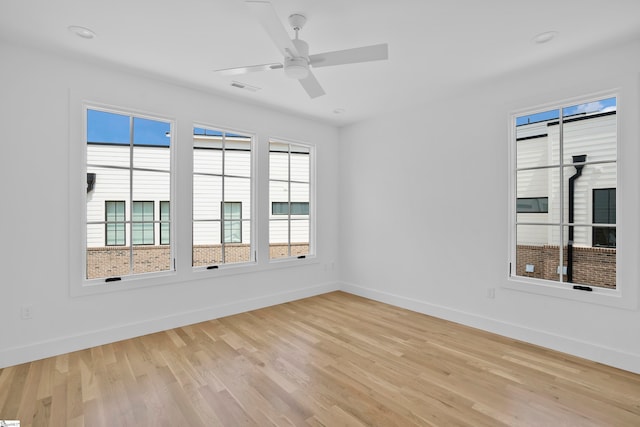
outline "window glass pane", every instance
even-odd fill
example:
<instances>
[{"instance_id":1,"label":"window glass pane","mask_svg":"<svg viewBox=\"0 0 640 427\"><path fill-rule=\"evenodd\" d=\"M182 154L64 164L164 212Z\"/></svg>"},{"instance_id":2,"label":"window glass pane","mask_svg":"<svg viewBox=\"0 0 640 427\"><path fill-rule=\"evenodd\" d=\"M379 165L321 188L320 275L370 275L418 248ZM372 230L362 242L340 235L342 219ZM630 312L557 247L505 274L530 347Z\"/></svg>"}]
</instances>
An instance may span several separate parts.
<instances>
[{"instance_id":1,"label":"window glass pane","mask_svg":"<svg viewBox=\"0 0 640 427\"><path fill-rule=\"evenodd\" d=\"M611 248L603 247L597 247L575 241L573 245L565 245L567 273L563 277L563 282L579 285L584 285L597 287L612 288L616 288L616 251L615 246ZM577 226L573 227L567 226L563 228L568 243L570 239L571 227L575 236L588 236L592 234L591 227L585 227ZM607 231L615 233L615 229L607 229ZM615 245L615 237L613 237L614 243Z\"/></svg>"},{"instance_id":2,"label":"window glass pane","mask_svg":"<svg viewBox=\"0 0 640 427\"><path fill-rule=\"evenodd\" d=\"M193 181L193 216L194 220L217 220L222 219L220 209L222 198L222 177L194 174Z\"/></svg>"},{"instance_id":3,"label":"window glass pane","mask_svg":"<svg viewBox=\"0 0 640 427\"><path fill-rule=\"evenodd\" d=\"M170 124L167 122L137 117L133 117L133 145L138 146L168 147L170 144Z\"/></svg>"},{"instance_id":4,"label":"window glass pane","mask_svg":"<svg viewBox=\"0 0 640 427\"><path fill-rule=\"evenodd\" d=\"M604 163L602 164L590 164L574 166L568 166L564 168L565 191L564 198L565 214L564 221L580 224L589 224L592 222L596 222L593 216L593 201L594 189L603 187L616 189L617 183L617 163ZM571 210L570 187L573 186L573 211L574 217L571 222L569 216Z\"/></svg>"},{"instance_id":5,"label":"window glass pane","mask_svg":"<svg viewBox=\"0 0 640 427\"><path fill-rule=\"evenodd\" d=\"M310 189L309 184L303 183L292 182L290 185L290 200L293 202L303 202L308 203L309 199L309 193Z\"/></svg>"},{"instance_id":6,"label":"window glass pane","mask_svg":"<svg viewBox=\"0 0 640 427\"><path fill-rule=\"evenodd\" d=\"M170 163L171 123L163 120L136 117L132 115L87 109L87 173L95 174L93 186L88 188L86 197L87 213L87 279L103 278L171 269L170 247L156 249L156 233L161 231L164 246L169 244L169 222L161 224L154 215L154 206L162 200L168 204L170 199L171 176ZM133 251L133 245L146 246L137 248ZM131 193L135 201L131 201Z\"/></svg>"},{"instance_id":7,"label":"window glass pane","mask_svg":"<svg viewBox=\"0 0 640 427\"><path fill-rule=\"evenodd\" d=\"M271 143L270 148L269 167L271 180L278 180L287 181L289 178L289 162L288 145L275 143Z\"/></svg>"},{"instance_id":8,"label":"window glass pane","mask_svg":"<svg viewBox=\"0 0 640 427\"><path fill-rule=\"evenodd\" d=\"M310 175L309 152L307 148L302 148L296 147L296 150L291 152L291 181L304 182L308 183Z\"/></svg>"},{"instance_id":9,"label":"window glass pane","mask_svg":"<svg viewBox=\"0 0 640 427\"><path fill-rule=\"evenodd\" d=\"M198 146L194 147L193 169L195 174L207 174L222 176L222 163L223 155L221 147L221 144L217 144L219 148L212 148L211 145L215 145L209 141L207 146Z\"/></svg>"},{"instance_id":10,"label":"window glass pane","mask_svg":"<svg viewBox=\"0 0 640 427\"><path fill-rule=\"evenodd\" d=\"M194 221L193 226L193 247L192 264L194 267L201 266L215 265L222 263L221 237L220 233L221 229L221 221Z\"/></svg>"},{"instance_id":11,"label":"window glass pane","mask_svg":"<svg viewBox=\"0 0 640 427\"><path fill-rule=\"evenodd\" d=\"M310 253L311 222L309 216L309 210L311 186L310 182L311 148L300 145L272 142L270 146L270 169L269 200L271 205L270 226L269 224L270 259L306 255Z\"/></svg>"},{"instance_id":12,"label":"window glass pane","mask_svg":"<svg viewBox=\"0 0 640 427\"><path fill-rule=\"evenodd\" d=\"M289 221L286 219L278 220L272 219L269 223L270 254L270 259L285 258L290 256L289 235Z\"/></svg>"},{"instance_id":13,"label":"window glass pane","mask_svg":"<svg viewBox=\"0 0 640 427\"><path fill-rule=\"evenodd\" d=\"M241 203L234 208L239 210L241 206L244 211L246 220L250 217L251 199L251 183L250 179L244 178L226 177L224 183L224 201L235 202Z\"/></svg>"},{"instance_id":14,"label":"window glass pane","mask_svg":"<svg viewBox=\"0 0 640 427\"><path fill-rule=\"evenodd\" d=\"M230 138L225 141L225 146L226 150L225 155L225 175L236 176L249 178L251 175L251 142L249 138Z\"/></svg>"},{"instance_id":15,"label":"window glass pane","mask_svg":"<svg viewBox=\"0 0 640 427\"><path fill-rule=\"evenodd\" d=\"M87 112L87 143L98 143L121 144L129 145L130 139L130 117L127 115L118 114L110 112L88 109Z\"/></svg>"},{"instance_id":16,"label":"window glass pane","mask_svg":"<svg viewBox=\"0 0 640 427\"><path fill-rule=\"evenodd\" d=\"M616 229L615 225L617 174L617 98L608 98L562 107L562 118L557 109L516 118L516 147L515 170L516 202L516 242L517 274L570 283L615 288ZM545 268L543 274L535 267L536 274L532 275L525 267L533 262L522 262L525 248L529 255L545 253L537 262L546 265L547 252L554 251L556 260L563 259L563 266L553 274L558 267L559 261L551 268ZM590 258L598 268L589 267ZM534 223L549 223L549 225L534 225ZM562 152L563 166L559 166Z\"/></svg>"},{"instance_id":17,"label":"window glass pane","mask_svg":"<svg viewBox=\"0 0 640 427\"><path fill-rule=\"evenodd\" d=\"M559 262L559 234L553 232L557 227L546 225L518 225L516 229L516 265L515 274L519 276L538 278L557 281L559 278L558 270Z\"/></svg>"},{"instance_id":18,"label":"window glass pane","mask_svg":"<svg viewBox=\"0 0 640 427\"><path fill-rule=\"evenodd\" d=\"M549 133L550 124L559 119L559 110L551 110L543 112L519 117L516 120L516 165L517 169L544 166L558 163L558 159L556 155L555 162L551 158L551 151L552 141L550 140Z\"/></svg>"},{"instance_id":19,"label":"window glass pane","mask_svg":"<svg viewBox=\"0 0 640 427\"><path fill-rule=\"evenodd\" d=\"M563 143L564 159L564 164L573 163L573 156L587 154L587 161L616 160L617 134L616 99L611 98L573 106L563 109L564 115Z\"/></svg>"},{"instance_id":20,"label":"window glass pane","mask_svg":"<svg viewBox=\"0 0 640 427\"><path fill-rule=\"evenodd\" d=\"M544 223L559 222L560 207L559 204L559 168L545 168L541 169L521 170L516 173L516 206L517 220L519 223L526 222Z\"/></svg>"},{"instance_id":21,"label":"window glass pane","mask_svg":"<svg viewBox=\"0 0 640 427\"><path fill-rule=\"evenodd\" d=\"M250 233L252 186L251 182L252 138L248 136L200 127L193 127L193 161L194 165L193 188L193 267L230 263L251 261L251 242Z\"/></svg>"}]
</instances>

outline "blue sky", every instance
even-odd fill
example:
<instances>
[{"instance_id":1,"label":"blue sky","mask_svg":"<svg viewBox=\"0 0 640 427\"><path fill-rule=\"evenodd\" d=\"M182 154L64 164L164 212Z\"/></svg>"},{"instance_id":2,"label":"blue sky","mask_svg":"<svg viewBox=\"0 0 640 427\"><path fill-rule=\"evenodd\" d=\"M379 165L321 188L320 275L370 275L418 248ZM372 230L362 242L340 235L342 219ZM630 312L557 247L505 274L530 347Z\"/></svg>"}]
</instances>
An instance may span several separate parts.
<instances>
[{"instance_id":1,"label":"blue sky","mask_svg":"<svg viewBox=\"0 0 640 427\"><path fill-rule=\"evenodd\" d=\"M87 110L87 141L101 143L129 144L130 134L130 121L129 116L95 110ZM134 139L134 145L143 145L166 146L170 146L170 140L167 136L170 130L170 123L166 122L135 117L133 118Z\"/></svg>"},{"instance_id":2,"label":"blue sky","mask_svg":"<svg viewBox=\"0 0 640 427\"><path fill-rule=\"evenodd\" d=\"M88 109L87 112L87 141L94 143L107 143L128 145L130 137L130 116L113 113ZM134 133L134 145L170 146L170 140L167 136L170 131L170 123L161 121L134 117L133 121ZM223 136L223 133L230 137L241 136L236 134L221 132L223 131L194 127L193 135Z\"/></svg>"},{"instance_id":3,"label":"blue sky","mask_svg":"<svg viewBox=\"0 0 640 427\"><path fill-rule=\"evenodd\" d=\"M589 113L611 111L616 109L616 98L609 98L601 100L563 108L563 117L567 117L583 113ZM516 127L523 124L532 123L559 118L559 109L523 116L517 117L516 122Z\"/></svg>"}]
</instances>

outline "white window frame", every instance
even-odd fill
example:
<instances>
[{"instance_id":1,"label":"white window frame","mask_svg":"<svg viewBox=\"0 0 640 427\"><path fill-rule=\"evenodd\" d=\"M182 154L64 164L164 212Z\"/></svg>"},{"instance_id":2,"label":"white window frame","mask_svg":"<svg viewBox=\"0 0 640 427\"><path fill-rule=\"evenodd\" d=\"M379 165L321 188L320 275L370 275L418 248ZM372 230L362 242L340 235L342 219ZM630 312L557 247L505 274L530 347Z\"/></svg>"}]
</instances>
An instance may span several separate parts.
<instances>
[{"instance_id":1,"label":"white window frame","mask_svg":"<svg viewBox=\"0 0 640 427\"><path fill-rule=\"evenodd\" d=\"M175 281L176 271L176 257L175 224L174 203L170 203L170 234L172 238L170 245L170 269L163 271L132 274L120 276L117 281L105 281L106 278L87 279L87 224L86 195L87 151L87 110L101 111L147 119L163 121L169 123L171 140L169 148L170 152L170 200L175 200L176 192L176 171L175 148L176 120L161 114L147 112L127 107L109 105L104 103L82 100L79 114L72 108L70 112L70 124L80 131L76 137L78 145L82 148L71 150L70 161L77 166L77 171L83 179L72 179L76 175L72 173L71 186L71 211L79 213L78 221L71 221L70 225L72 242L79 242L71 245L70 254L70 292L72 296L78 296L109 292L134 288L167 284ZM78 116L74 116L74 110ZM78 190L82 185L82 191Z\"/></svg>"},{"instance_id":2,"label":"white window frame","mask_svg":"<svg viewBox=\"0 0 640 427\"><path fill-rule=\"evenodd\" d=\"M272 209L270 197L270 190L269 188L271 180L270 171L270 146L271 142L300 146L309 150L309 239L308 254L300 257L292 256L270 259L270 250L266 254L269 264L274 264L310 260L316 259L316 228L317 224L316 205L316 152L317 150L315 145L286 138L270 137L267 141L267 197L268 202L267 221L267 248L271 246L271 239L269 231L269 225L272 215ZM291 244L290 238L288 244Z\"/></svg>"},{"instance_id":3,"label":"white window frame","mask_svg":"<svg viewBox=\"0 0 640 427\"><path fill-rule=\"evenodd\" d=\"M311 167L311 200L315 201L315 146L283 138L272 138L266 134L231 126L211 124L205 120L191 120L183 118L180 111L174 111L169 107L154 109L154 105L141 106L134 100L114 100L107 94L95 96L93 89L69 90L69 148L69 217L67 226L70 244L68 248L69 294L73 298L168 285L186 286L189 282L270 271L319 263L315 253L316 220L312 222L310 251L315 255L308 255L305 259L289 258L269 261L268 226L270 207L268 203L268 152L270 139L289 141L295 144L309 146L313 153ZM86 203L87 181L87 166L86 122L87 108L165 121L171 124L171 163L170 226L172 270L123 276L120 281L104 283L104 278L86 280L87 220ZM252 180L251 225L252 262L224 264L215 269L197 268L192 267L192 238L188 231L192 226L192 197L191 192L193 146L192 137L194 126L221 130L252 136ZM313 208L314 204L310 209L310 214L317 218Z\"/></svg>"},{"instance_id":4,"label":"white window frame","mask_svg":"<svg viewBox=\"0 0 640 427\"><path fill-rule=\"evenodd\" d=\"M250 242L250 256L249 261L233 263L222 263L205 266L192 266L192 271L197 273L208 272L214 272L219 276L221 271L241 271L242 268L249 268L257 266L257 245L256 241L258 234L257 232L258 226L256 203L257 198L256 183L258 179L256 172L256 143L257 137L255 133L236 129L232 129L222 126L207 124L200 122L191 123L191 138L190 143L192 159L194 150L193 133L193 129L200 128L222 132L226 134L238 134L251 139L250 174L251 172L250 185L250 230L249 234ZM223 218L224 214L223 209L223 204L221 204L220 231L220 242L223 246L227 244L233 244L228 242L223 242L224 238ZM193 168L189 172L192 184L194 171ZM194 222L192 213L190 220L192 231ZM191 202L193 206L193 188L192 186L191 197ZM193 242L192 240L191 252L193 258ZM228 202L237 202L235 199ZM222 200L223 203L228 201Z\"/></svg>"},{"instance_id":5,"label":"white window frame","mask_svg":"<svg viewBox=\"0 0 640 427\"><path fill-rule=\"evenodd\" d=\"M620 277L627 277L625 270L628 266L621 262L621 258L617 252L616 265L616 289L611 289L593 286L590 292L573 289L572 285L566 283L515 275L516 255L516 202L517 198L516 189L516 176L515 172L517 163L516 138L516 119L521 116L558 109L562 112L562 108L585 103L600 99L616 98L617 112L617 140L616 144L617 156L617 193L623 196L616 198L616 210L620 212L619 201L626 197L626 184L620 180L621 173L619 168L624 167L624 159L620 154L621 142L620 131L620 122L627 119L625 114L624 103L619 90L610 90L572 98L565 99L534 107L524 108L513 111L509 116L508 141L509 172L508 201L509 224L508 237L509 256L507 262L507 279L504 284L504 288L523 292L610 306L622 308L634 309L638 306L637 295L637 288L634 284L623 281ZM624 219L617 217L617 229L625 229ZM623 233L618 233L619 238L618 243L622 240L623 249L625 237Z\"/></svg>"}]
</instances>

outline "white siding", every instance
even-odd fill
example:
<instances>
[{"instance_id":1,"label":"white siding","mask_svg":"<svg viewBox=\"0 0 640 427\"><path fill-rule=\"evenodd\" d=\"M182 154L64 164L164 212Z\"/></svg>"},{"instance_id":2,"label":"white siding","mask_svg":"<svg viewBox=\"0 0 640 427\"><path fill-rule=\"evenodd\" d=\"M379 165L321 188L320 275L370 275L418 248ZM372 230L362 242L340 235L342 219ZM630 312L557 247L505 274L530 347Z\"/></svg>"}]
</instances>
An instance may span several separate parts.
<instances>
[{"instance_id":1,"label":"white siding","mask_svg":"<svg viewBox=\"0 0 640 427\"><path fill-rule=\"evenodd\" d=\"M159 201L170 201L170 175L169 171L170 157L170 147L151 147L143 146L135 147L134 154L133 190L130 195L130 147L126 145L87 144L87 172L96 174L94 189L87 196L87 223L105 221L105 201L125 201L125 208L126 220L130 220L130 197L133 196L133 201L154 201L154 220L160 220L160 212ZM100 247L105 245L105 224L90 224L87 228L87 247ZM159 244L160 232L160 224L155 224L154 229L155 243ZM126 245L130 244L131 233L127 226L126 237Z\"/></svg>"},{"instance_id":2,"label":"white siding","mask_svg":"<svg viewBox=\"0 0 640 427\"><path fill-rule=\"evenodd\" d=\"M271 142L269 168L270 173L269 196L270 203L269 240L271 244L306 243L310 242L310 226L309 215L273 215L272 206L274 202L310 202L310 157L309 150L304 147L293 145L291 154L287 144L280 144Z\"/></svg>"},{"instance_id":3,"label":"white siding","mask_svg":"<svg viewBox=\"0 0 640 427\"><path fill-rule=\"evenodd\" d=\"M563 129L564 164L571 164L573 155L587 154L586 162L615 161L617 144L616 132L617 128L616 115L613 114L566 122ZM559 168L518 171L516 179L517 197L548 197L549 212L547 214L537 213L518 214L518 222L559 222L560 206ZM517 138L548 134L545 136L517 141L517 168L524 168L559 164L559 127L556 122L548 125L544 122L544 127L539 123L517 127ZM588 224L592 222L593 189L617 188L617 169L615 163L585 165L580 176L575 182L574 224ZM559 244L559 231L557 227L525 226L518 226L518 244ZM575 226L574 231L574 245L579 246L591 246L591 227ZM564 222L568 222L568 179L576 173L576 169L573 165L564 167L564 186L563 190ZM564 239L566 243L568 231L565 226Z\"/></svg>"},{"instance_id":4,"label":"white siding","mask_svg":"<svg viewBox=\"0 0 640 427\"><path fill-rule=\"evenodd\" d=\"M242 209L242 243L249 244L251 240L251 229L250 225L252 205L251 196L251 139L247 137L227 137L223 140L220 136L201 136L194 136L193 162L194 166L193 187L193 245L218 245L222 242L221 231L222 212L221 207L222 200L229 202L240 202Z\"/></svg>"}]
</instances>

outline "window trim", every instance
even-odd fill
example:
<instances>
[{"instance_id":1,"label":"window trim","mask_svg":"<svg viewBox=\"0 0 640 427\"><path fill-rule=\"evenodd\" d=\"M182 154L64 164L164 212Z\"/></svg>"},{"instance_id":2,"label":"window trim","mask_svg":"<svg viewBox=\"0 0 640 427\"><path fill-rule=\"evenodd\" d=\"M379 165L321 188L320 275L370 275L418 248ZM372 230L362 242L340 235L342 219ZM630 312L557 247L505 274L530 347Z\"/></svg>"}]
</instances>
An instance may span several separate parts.
<instances>
[{"instance_id":1,"label":"window trim","mask_svg":"<svg viewBox=\"0 0 640 427\"><path fill-rule=\"evenodd\" d=\"M295 261L305 259L312 259L316 258L317 221L316 208L316 163L317 161L316 146L310 143L274 136L272 136L267 139L266 147L267 155L267 175L266 179L267 183L267 200L270 200L270 185L271 181L270 170L270 163L271 143L278 143L303 147L308 150L309 158L309 211L308 215L309 219L309 236L308 253L303 256L290 255L285 257L277 258L271 258L270 253L271 240L269 230L271 220L273 216L277 217L280 215L273 215L269 209L266 222L267 230L267 246L269 250L267 254L268 263L281 263ZM291 242L289 237L288 245L290 254L290 248ZM287 215L289 222L293 215ZM292 154L291 149L287 153ZM287 182L291 183L290 177Z\"/></svg>"},{"instance_id":2,"label":"window trim","mask_svg":"<svg viewBox=\"0 0 640 427\"><path fill-rule=\"evenodd\" d=\"M317 265L320 261L314 254L303 259L291 258L270 261L268 255L268 173L264 172L268 164L268 141L273 138L280 140L291 140L287 138L276 137L271 133L207 123L203 126L252 137L252 202L250 207L252 216L251 239L253 247L251 263L237 263L221 265L217 269L193 268L191 258L191 195L185 195L185 191L191 191L191 181L193 171L191 167L192 151L192 128L207 122L201 120L183 119L180 112L167 107L158 107L155 102L141 103L139 99L118 97L118 103L113 103L111 93L101 93L99 88L87 87L79 89L70 89L68 93L69 146L68 155L70 170L68 184L70 213L67 225L70 243L67 247L68 270L70 274L68 291L71 298L76 298L165 286L185 286L192 282L266 272ZM119 281L106 283L101 279L86 279L87 221L86 203L87 189L86 109L94 109L166 121L171 124L171 172L170 213L170 225L172 269L167 271L143 273L124 277ZM312 163L312 179L315 184L315 163ZM315 150L315 144L301 143ZM312 229L312 240L315 245L315 229ZM186 137L188 144L177 144ZM312 196L316 190L312 184Z\"/></svg>"},{"instance_id":3,"label":"window trim","mask_svg":"<svg viewBox=\"0 0 640 427\"><path fill-rule=\"evenodd\" d=\"M515 180L516 156L516 118L522 116L585 103L595 100L615 97L617 106L617 140L616 144L617 154L617 192L625 193L626 184L620 178L625 167L624 162L624 157L620 155L623 137L621 133L621 122L633 119L627 115L634 110L627 112L625 105L626 99L618 88L605 91L595 92L580 96L562 99L536 106L531 106L514 109L508 113L507 128L508 182L507 211L509 216L508 223L508 254L506 270L506 279L501 286L505 289L546 296L626 309L636 309L638 305L638 292L637 285L625 279L630 275L629 267L620 260L626 257L618 257L616 269L616 289L593 287L591 292L586 292L574 289L561 282L554 282L541 279L518 276L512 273L516 263L516 184ZM619 240L623 240L625 236L620 236Z\"/></svg>"},{"instance_id":4,"label":"window trim","mask_svg":"<svg viewBox=\"0 0 640 427\"><path fill-rule=\"evenodd\" d=\"M250 198L249 196L250 204L249 219L241 219L241 231L243 228L243 221L250 221L249 240L249 260L244 262L227 263L223 262L217 264L193 266L193 249L194 245L192 239L190 247L191 254L190 259L191 271L195 273L202 272L215 272L219 274L220 270L225 270L229 269L238 271L243 268L251 268L258 265L258 246L256 229L259 219L256 214L257 196L257 183L258 179L256 167L257 160L257 134L253 132L225 127L202 122L192 121L190 124L190 138L189 143L191 160L193 160L194 150L194 129L198 128L233 135L250 138ZM224 222L224 218L223 203L227 201L221 199L219 223L220 221L220 243L224 255L224 246L228 244L232 245L236 243L224 243L224 230L223 226ZM193 237L193 227L194 223L193 210L193 189L194 169L193 166L189 172L190 179L192 184L190 201L192 209L189 221ZM220 176L225 176L224 166ZM236 151L238 150L230 147L229 151ZM201 146L200 149L208 149Z\"/></svg>"},{"instance_id":5,"label":"window trim","mask_svg":"<svg viewBox=\"0 0 640 427\"><path fill-rule=\"evenodd\" d=\"M106 277L87 279L87 211L86 207L87 185L86 181L87 167L87 110L94 110L146 119L162 121L169 123L171 141L169 145L170 155L170 199L175 201L176 193L176 160L175 149L176 119L160 114L123 106L109 105L104 103L82 99L77 101L79 112L70 107L70 123L81 148L77 150L71 150L71 162L78 165L77 170L82 177L81 181L82 191L78 192L78 183L70 180L71 195L70 200L72 211L77 210L79 217L77 232L71 232L72 241L80 240L81 244L75 245L70 245L70 269L72 275L79 274L79 278L70 280L70 290L71 296L79 296L110 292L141 287L161 285L174 282L176 274L176 245L174 241L170 246L170 266L169 270L131 274L120 276L118 280L113 282L106 282ZM77 247L80 253L73 251ZM170 227L173 231L173 222Z\"/></svg>"}]
</instances>

